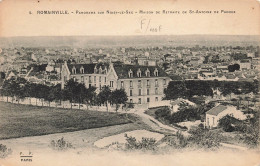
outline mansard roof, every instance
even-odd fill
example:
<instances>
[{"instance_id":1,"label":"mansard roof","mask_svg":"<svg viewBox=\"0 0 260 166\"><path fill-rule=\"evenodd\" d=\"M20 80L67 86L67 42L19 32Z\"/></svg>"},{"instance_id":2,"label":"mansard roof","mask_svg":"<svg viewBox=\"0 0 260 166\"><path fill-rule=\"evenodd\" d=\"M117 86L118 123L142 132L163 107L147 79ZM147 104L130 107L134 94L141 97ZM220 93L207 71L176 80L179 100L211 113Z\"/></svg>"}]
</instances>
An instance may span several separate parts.
<instances>
[{"instance_id":1,"label":"mansard roof","mask_svg":"<svg viewBox=\"0 0 260 166\"><path fill-rule=\"evenodd\" d=\"M81 71L79 70L83 67L84 68L84 72L83 74L94 74L95 70L95 66L97 70L98 75L99 74L105 74L103 70L106 68L104 67L108 65L92 64L68 64L68 68L71 74L73 74L72 70L75 66L76 72L76 74L82 74ZM102 73L99 73L100 65L102 69Z\"/></svg>"},{"instance_id":2,"label":"mansard roof","mask_svg":"<svg viewBox=\"0 0 260 166\"><path fill-rule=\"evenodd\" d=\"M134 73L133 74L131 78L141 78L158 77L168 77L167 73L158 66L148 66L132 65L128 65L125 64L121 65L114 65L115 72L116 72L119 79L130 78L129 76L129 72L130 70ZM138 77L137 73L139 70L140 68L141 73L141 77ZM150 72L150 76L146 76L146 74L147 68ZM154 71L157 69L158 71L158 76L155 76L155 75Z\"/></svg>"}]
</instances>

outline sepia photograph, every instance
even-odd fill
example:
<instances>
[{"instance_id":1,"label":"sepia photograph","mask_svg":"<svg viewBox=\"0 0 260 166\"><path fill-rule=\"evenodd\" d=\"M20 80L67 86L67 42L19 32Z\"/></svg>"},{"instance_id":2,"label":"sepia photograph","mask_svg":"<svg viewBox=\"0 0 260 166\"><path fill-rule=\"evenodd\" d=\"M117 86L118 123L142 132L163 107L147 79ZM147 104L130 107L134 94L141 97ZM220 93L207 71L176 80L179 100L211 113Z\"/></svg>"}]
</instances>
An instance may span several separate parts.
<instances>
[{"instance_id":1,"label":"sepia photograph","mask_svg":"<svg viewBox=\"0 0 260 166\"><path fill-rule=\"evenodd\" d=\"M87 166L171 166L260 166L259 131L260 98L259 87L260 39L260 1L254 0L164 0L160 1L150 0L139 1L115 0L108 1L102 0L95 1L91 0L0 0L0 166L64 166L68 165Z\"/></svg>"}]
</instances>

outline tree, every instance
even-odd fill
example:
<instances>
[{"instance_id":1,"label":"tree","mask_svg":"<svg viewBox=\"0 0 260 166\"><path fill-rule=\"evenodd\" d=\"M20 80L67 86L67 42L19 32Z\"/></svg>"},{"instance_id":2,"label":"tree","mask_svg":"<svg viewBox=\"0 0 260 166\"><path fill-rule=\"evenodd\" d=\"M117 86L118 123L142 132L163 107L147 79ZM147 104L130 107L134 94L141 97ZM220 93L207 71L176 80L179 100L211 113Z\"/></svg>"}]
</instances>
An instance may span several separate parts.
<instances>
[{"instance_id":1,"label":"tree","mask_svg":"<svg viewBox=\"0 0 260 166\"><path fill-rule=\"evenodd\" d=\"M88 105L93 104L96 98L96 91L95 93L96 88L92 86L91 86L85 90L84 97L84 101L87 103L87 108L88 106Z\"/></svg>"},{"instance_id":2,"label":"tree","mask_svg":"<svg viewBox=\"0 0 260 166\"><path fill-rule=\"evenodd\" d=\"M118 111L120 104L125 104L128 99L127 95L124 89L117 89L111 92L110 101L112 104L116 104L116 111Z\"/></svg>"},{"instance_id":3,"label":"tree","mask_svg":"<svg viewBox=\"0 0 260 166\"><path fill-rule=\"evenodd\" d=\"M229 115L227 115L223 117L219 120L218 126L222 128L225 132L231 132L235 130L234 124L237 123L235 122L239 120L237 119L236 119L233 117Z\"/></svg>"},{"instance_id":4,"label":"tree","mask_svg":"<svg viewBox=\"0 0 260 166\"><path fill-rule=\"evenodd\" d=\"M12 90L11 84L11 80L5 80L2 87L2 91L1 92L3 96L4 94L7 98L7 103L8 101L8 96L11 96Z\"/></svg>"},{"instance_id":5,"label":"tree","mask_svg":"<svg viewBox=\"0 0 260 166\"><path fill-rule=\"evenodd\" d=\"M229 65L228 68L229 72L233 72L240 69L240 65L238 64L232 64L234 65Z\"/></svg>"},{"instance_id":6,"label":"tree","mask_svg":"<svg viewBox=\"0 0 260 166\"><path fill-rule=\"evenodd\" d=\"M16 83L15 87L16 85L16 90L15 94L18 101L18 105L20 100L20 99L24 99L28 95L26 91L27 91L26 86L28 83L26 79L19 77L16 79Z\"/></svg>"},{"instance_id":7,"label":"tree","mask_svg":"<svg viewBox=\"0 0 260 166\"><path fill-rule=\"evenodd\" d=\"M30 94L30 97L32 97L36 98L36 107L37 105L38 91L38 84L33 83L31 84L30 85L30 92L29 90Z\"/></svg>"},{"instance_id":8,"label":"tree","mask_svg":"<svg viewBox=\"0 0 260 166\"><path fill-rule=\"evenodd\" d=\"M36 84L37 90L36 88L37 93L36 94L36 98L40 98L42 102L42 107L43 105L44 100L46 100L48 99L48 97L50 89L48 86L41 84Z\"/></svg>"},{"instance_id":9,"label":"tree","mask_svg":"<svg viewBox=\"0 0 260 166\"><path fill-rule=\"evenodd\" d=\"M105 104L107 108L107 112L108 110L108 102L110 99L111 91L109 87L107 86L103 86L97 97L98 97L98 102L99 100L100 104Z\"/></svg>"},{"instance_id":10,"label":"tree","mask_svg":"<svg viewBox=\"0 0 260 166\"><path fill-rule=\"evenodd\" d=\"M86 88L84 84L82 83L78 83L76 86L76 88L74 92L75 93L74 96L75 96L74 99L76 101L78 101L79 107L80 110L80 106L81 104L84 100L86 92Z\"/></svg>"},{"instance_id":11,"label":"tree","mask_svg":"<svg viewBox=\"0 0 260 166\"><path fill-rule=\"evenodd\" d=\"M59 101L61 105L62 95L61 84L57 84L57 85L51 87L51 92L49 93L52 93L54 97L55 102L56 101Z\"/></svg>"},{"instance_id":12,"label":"tree","mask_svg":"<svg viewBox=\"0 0 260 166\"><path fill-rule=\"evenodd\" d=\"M77 91L78 84L79 83L73 80L75 79L71 79L67 81L64 88L63 94L64 100L69 100L71 104L71 110L72 108L72 102L75 100Z\"/></svg>"},{"instance_id":13,"label":"tree","mask_svg":"<svg viewBox=\"0 0 260 166\"><path fill-rule=\"evenodd\" d=\"M183 81L179 82L172 81L167 85L169 86L165 89L164 94L165 94L165 98L169 100L170 99L185 98L188 96L187 89L184 82Z\"/></svg>"}]
</instances>

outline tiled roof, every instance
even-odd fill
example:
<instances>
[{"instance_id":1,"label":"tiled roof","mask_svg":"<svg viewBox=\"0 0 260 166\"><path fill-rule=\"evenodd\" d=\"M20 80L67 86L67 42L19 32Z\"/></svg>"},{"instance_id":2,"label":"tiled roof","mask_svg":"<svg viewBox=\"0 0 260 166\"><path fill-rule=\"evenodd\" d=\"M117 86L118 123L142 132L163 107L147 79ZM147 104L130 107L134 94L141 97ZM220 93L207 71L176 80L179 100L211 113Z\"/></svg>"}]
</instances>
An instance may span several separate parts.
<instances>
[{"instance_id":1,"label":"tiled roof","mask_svg":"<svg viewBox=\"0 0 260 166\"><path fill-rule=\"evenodd\" d=\"M227 109L227 106L221 105L219 105L215 107L206 112L206 114L215 115L215 116L222 112L223 111Z\"/></svg>"},{"instance_id":2,"label":"tiled roof","mask_svg":"<svg viewBox=\"0 0 260 166\"><path fill-rule=\"evenodd\" d=\"M147 68L150 72L150 77L168 77L167 73L160 68L161 67L155 66L147 66L131 65L115 65L114 68L116 72L119 79L125 78L129 78L129 76L128 72L129 72L131 68L132 73L133 71L133 77L131 78L147 78L146 73L145 75ZM140 68L141 73L141 77L138 77L137 72ZM158 71L158 76L155 76L154 70L155 71L157 69Z\"/></svg>"}]
</instances>

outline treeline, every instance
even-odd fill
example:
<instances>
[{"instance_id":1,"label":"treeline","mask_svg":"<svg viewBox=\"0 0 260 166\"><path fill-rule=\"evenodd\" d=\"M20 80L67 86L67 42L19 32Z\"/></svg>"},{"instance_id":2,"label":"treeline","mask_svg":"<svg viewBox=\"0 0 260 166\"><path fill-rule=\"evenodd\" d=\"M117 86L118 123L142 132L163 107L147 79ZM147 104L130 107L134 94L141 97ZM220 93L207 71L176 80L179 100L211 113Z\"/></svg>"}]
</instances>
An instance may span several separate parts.
<instances>
[{"instance_id":1,"label":"treeline","mask_svg":"<svg viewBox=\"0 0 260 166\"><path fill-rule=\"evenodd\" d=\"M32 83L23 78L17 77L19 78L13 78L5 80L0 91L1 96L6 96L8 101L8 97L11 97L12 103L15 99L19 102L21 99L30 98L30 105L31 103L31 98L36 98L41 100L42 106L44 101L49 102L49 107L51 102L56 101L54 102L70 101L71 107L72 109L72 103L78 103L80 110L81 104L94 105L100 105L105 104L108 109L108 104L116 104L116 110L118 110L120 104L125 104L128 99L125 91L121 89L111 91L109 87L107 86L102 87L99 94L96 93L96 88L92 87L86 88L85 84L76 82L72 79L68 80L65 85L64 89L61 89L61 85L59 84L51 86L40 84Z\"/></svg>"},{"instance_id":2,"label":"treeline","mask_svg":"<svg viewBox=\"0 0 260 166\"><path fill-rule=\"evenodd\" d=\"M253 92L251 93L257 94L259 90L258 88L259 86L259 81L257 80L251 81L253 82L247 81L221 81L215 80L211 81L197 80L187 80L183 81L171 81L168 85L168 86L164 91L166 100L167 99L188 98L190 98L194 96L213 96L214 90L219 90L221 94L221 95L225 96L229 95L233 93L237 95L242 94L247 94Z\"/></svg>"}]
</instances>

